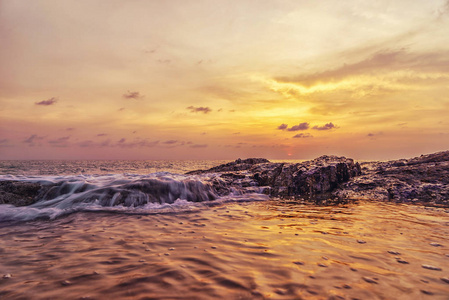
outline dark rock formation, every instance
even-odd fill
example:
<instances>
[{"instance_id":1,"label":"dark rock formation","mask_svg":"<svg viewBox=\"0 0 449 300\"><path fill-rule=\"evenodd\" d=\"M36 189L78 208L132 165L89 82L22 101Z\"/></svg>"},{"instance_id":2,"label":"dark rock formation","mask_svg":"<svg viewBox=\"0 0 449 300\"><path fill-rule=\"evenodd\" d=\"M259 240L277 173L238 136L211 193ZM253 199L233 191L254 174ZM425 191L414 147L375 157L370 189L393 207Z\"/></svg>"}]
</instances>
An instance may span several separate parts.
<instances>
[{"instance_id":1,"label":"dark rock formation","mask_svg":"<svg viewBox=\"0 0 449 300\"><path fill-rule=\"evenodd\" d=\"M347 181L351 178L361 174L360 166L352 160L344 157L328 156L323 156L313 160L295 164L281 163L272 163L265 159L255 158L243 160L239 159L233 162L222 165L206 170L202 170L190 172L187 174L220 173L221 180L219 186L223 191L223 180L225 186L245 188L243 187L265 187L265 191L271 196L276 197L291 197L318 200L330 198L331 192L338 188L342 183Z\"/></svg>"},{"instance_id":2,"label":"dark rock formation","mask_svg":"<svg viewBox=\"0 0 449 300\"><path fill-rule=\"evenodd\" d=\"M180 197L189 201L209 201L221 196L242 194L251 192L264 193L273 197L302 199L323 203L336 203L360 199L445 206L449 208L449 151L412 158L385 162L365 162L360 165L349 158L333 156L322 156L316 159L299 163L274 163L262 158L241 159L206 170L193 171L186 174L201 175L178 182L154 181L147 179L118 186L101 188L84 184L74 186L71 182L45 183L37 183L21 181L0 180L0 204L11 204L17 206L30 205L40 200L47 201L64 194L80 193L80 201L87 201L89 197L108 203L112 201L124 205L137 205L154 202L170 203Z\"/></svg>"},{"instance_id":3,"label":"dark rock formation","mask_svg":"<svg viewBox=\"0 0 449 300\"><path fill-rule=\"evenodd\" d=\"M26 206L34 203L42 188L42 186L38 183L25 182L15 181L0 181L0 204L11 204L17 206Z\"/></svg>"},{"instance_id":4,"label":"dark rock formation","mask_svg":"<svg viewBox=\"0 0 449 300\"><path fill-rule=\"evenodd\" d=\"M445 151L413 158L384 162L369 162L361 164L363 175L358 177L353 178L348 182L342 185L340 189L336 191L332 194L340 198L357 199L361 199L396 202L401 203L416 203L449 207L449 151Z\"/></svg>"},{"instance_id":5,"label":"dark rock formation","mask_svg":"<svg viewBox=\"0 0 449 300\"><path fill-rule=\"evenodd\" d=\"M262 158L250 158L243 160L239 158L235 161L224 164L211 168L207 170L199 170L187 172L188 175L207 173L220 172L238 171L247 170L251 169L254 165L264 163L270 163L269 160Z\"/></svg>"}]
</instances>

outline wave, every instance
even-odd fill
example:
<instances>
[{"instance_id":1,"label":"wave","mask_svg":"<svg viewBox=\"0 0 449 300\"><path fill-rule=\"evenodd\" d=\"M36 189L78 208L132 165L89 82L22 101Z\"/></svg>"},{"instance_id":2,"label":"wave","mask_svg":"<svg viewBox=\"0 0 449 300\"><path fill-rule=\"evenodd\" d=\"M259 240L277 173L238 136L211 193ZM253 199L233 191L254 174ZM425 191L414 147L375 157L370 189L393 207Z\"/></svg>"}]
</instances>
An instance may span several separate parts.
<instances>
[{"instance_id":1,"label":"wave","mask_svg":"<svg viewBox=\"0 0 449 300\"><path fill-rule=\"evenodd\" d=\"M7 204L0 205L0 221L26 221L38 219L53 219L60 216L80 211L111 212L138 214L147 214L189 210L204 206L214 205L226 201L243 201L266 200L267 196L262 194L262 189L255 187L227 187L220 177L213 174L203 175L181 175L162 172L147 175L127 174L60 176L0 176L1 180L37 183L42 186L36 202L29 206L17 207Z\"/></svg>"}]
</instances>

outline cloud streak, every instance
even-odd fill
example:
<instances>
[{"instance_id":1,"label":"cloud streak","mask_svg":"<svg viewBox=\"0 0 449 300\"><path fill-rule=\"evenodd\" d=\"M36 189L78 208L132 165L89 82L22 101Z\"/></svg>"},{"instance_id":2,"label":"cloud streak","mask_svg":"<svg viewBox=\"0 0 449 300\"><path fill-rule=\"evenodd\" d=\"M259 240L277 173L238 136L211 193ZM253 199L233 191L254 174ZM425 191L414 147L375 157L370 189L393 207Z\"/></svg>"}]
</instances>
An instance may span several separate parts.
<instances>
[{"instance_id":1,"label":"cloud streak","mask_svg":"<svg viewBox=\"0 0 449 300\"><path fill-rule=\"evenodd\" d=\"M303 122L293 126L289 128L288 129L288 125L283 123L276 128L279 130L296 131L301 131L306 130L310 128L310 124L307 122Z\"/></svg>"},{"instance_id":2,"label":"cloud streak","mask_svg":"<svg viewBox=\"0 0 449 300\"><path fill-rule=\"evenodd\" d=\"M331 122L329 123L328 123L322 126L317 126L317 125L313 127L312 128L312 129L321 131L330 130L336 128L338 128Z\"/></svg>"},{"instance_id":3,"label":"cloud streak","mask_svg":"<svg viewBox=\"0 0 449 300\"><path fill-rule=\"evenodd\" d=\"M196 113L200 112L206 114L210 113L212 110L208 107L198 107L190 106L185 109L191 110L189 111L192 113Z\"/></svg>"},{"instance_id":4,"label":"cloud streak","mask_svg":"<svg viewBox=\"0 0 449 300\"><path fill-rule=\"evenodd\" d=\"M190 148L205 148L209 146L206 144L193 144L195 145L191 145Z\"/></svg>"},{"instance_id":5,"label":"cloud streak","mask_svg":"<svg viewBox=\"0 0 449 300\"><path fill-rule=\"evenodd\" d=\"M295 125L287 129L287 131L296 131L305 130L309 129L310 125L308 124L310 123L305 122L301 123L297 125Z\"/></svg>"},{"instance_id":6,"label":"cloud streak","mask_svg":"<svg viewBox=\"0 0 449 300\"><path fill-rule=\"evenodd\" d=\"M54 104L58 102L58 99L55 97L53 97L46 100L44 100L37 102L35 102L35 105L46 106L54 105Z\"/></svg>"},{"instance_id":7,"label":"cloud streak","mask_svg":"<svg viewBox=\"0 0 449 300\"><path fill-rule=\"evenodd\" d=\"M294 136L292 137L295 138L312 138L313 136L309 133L301 133L297 134Z\"/></svg>"},{"instance_id":8,"label":"cloud streak","mask_svg":"<svg viewBox=\"0 0 449 300\"><path fill-rule=\"evenodd\" d=\"M132 99L136 100L145 97L139 93L141 92L135 91L137 92L133 92L128 90L127 93L123 94L122 97L126 99Z\"/></svg>"}]
</instances>

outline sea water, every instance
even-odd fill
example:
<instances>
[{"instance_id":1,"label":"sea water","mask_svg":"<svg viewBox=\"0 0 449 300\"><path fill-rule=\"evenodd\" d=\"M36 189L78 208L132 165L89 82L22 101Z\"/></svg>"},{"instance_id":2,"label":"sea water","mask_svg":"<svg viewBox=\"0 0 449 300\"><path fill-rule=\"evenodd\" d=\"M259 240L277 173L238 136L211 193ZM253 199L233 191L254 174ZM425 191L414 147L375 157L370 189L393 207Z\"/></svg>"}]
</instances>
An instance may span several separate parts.
<instances>
[{"instance_id":1,"label":"sea water","mask_svg":"<svg viewBox=\"0 0 449 300\"><path fill-rule=\"evenodd\" d=\"M193 176L184 175L186 171L209 168L223 162L217 161L4 161L0 163L0 180L13 180L57 184L57 189L40 202L27 207L0 206L0 299L300 299L449 299L449 211L445 209L364 201L337 206L321 206L279 199L271 199L254 189L235 191L224 198L214 194L207 186L216 174ZM148 193L134 195L132 186L148 183Z\"/></svg>"}]
</instances>

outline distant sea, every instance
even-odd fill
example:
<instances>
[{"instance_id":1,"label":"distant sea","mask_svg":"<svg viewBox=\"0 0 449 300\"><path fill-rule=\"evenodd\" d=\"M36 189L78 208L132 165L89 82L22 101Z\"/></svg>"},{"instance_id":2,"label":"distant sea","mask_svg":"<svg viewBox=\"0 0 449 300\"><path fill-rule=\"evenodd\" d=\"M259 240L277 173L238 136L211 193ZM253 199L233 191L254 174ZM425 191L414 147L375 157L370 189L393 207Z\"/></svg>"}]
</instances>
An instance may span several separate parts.
<instances>
[{"instance_id":1,"label":"distant sea","mask_svg":"<svg viewBox=\"0 0 449 300\"><path fill-rule=\"evenodd\" d=\"M91 175L96 174L121 174L125 173L134 174L146 174L160 172L168 172L178 174L183 174L189 171L200 169L207 169L225 162L227 162L222 160L5 160L0 161L0 174L5 175L72 175L87 174Z\"/></svg>"}]
</instances>

